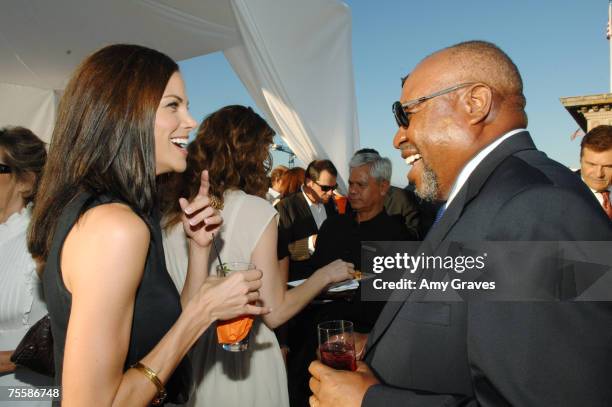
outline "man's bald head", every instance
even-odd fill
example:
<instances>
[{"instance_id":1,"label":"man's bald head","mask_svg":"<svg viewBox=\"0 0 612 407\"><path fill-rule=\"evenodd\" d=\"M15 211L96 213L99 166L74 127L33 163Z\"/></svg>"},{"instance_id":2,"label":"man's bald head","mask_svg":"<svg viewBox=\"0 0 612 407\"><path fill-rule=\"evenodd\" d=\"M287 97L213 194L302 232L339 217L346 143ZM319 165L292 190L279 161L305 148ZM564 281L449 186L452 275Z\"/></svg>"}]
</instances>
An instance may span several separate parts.
<instances>
[{"instance_id":1,"label":"man's bald head","mask_svg":"<svg viewBox=\"0 0 612 407\"><path fill-rule=\"evenodd\" d=\"M511 104L513 108L523 110L526 102L523 92L523 82L517 67L508 55L493 43L482 41L468 41L453 45L438 51L426 58L439 57L444 59L448 70L449 83L482 82L488 85L498 92L506 104Z\"/></svg>"}]
</instances>

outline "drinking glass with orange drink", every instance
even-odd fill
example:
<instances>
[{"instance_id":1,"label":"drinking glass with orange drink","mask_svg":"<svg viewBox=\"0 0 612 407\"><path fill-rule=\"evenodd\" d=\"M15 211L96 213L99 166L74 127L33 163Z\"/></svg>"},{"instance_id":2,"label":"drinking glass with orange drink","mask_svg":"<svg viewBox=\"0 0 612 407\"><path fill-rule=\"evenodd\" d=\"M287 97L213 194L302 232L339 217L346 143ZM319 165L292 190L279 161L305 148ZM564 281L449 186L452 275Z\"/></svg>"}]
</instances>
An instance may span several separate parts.
<instances>
[{"instance_id":1,"label":"drinking glass with orange drink","mask_svg":"<svg viewBox=\"0 0 612 407\"><path fill-rule=\"evenodd\" d=\"M345 214L346 210L347 202L347 197L336 193L332 196L336 204L337 209L339 214Z\"/></svg>"},{"instance_id":2,"label":"drinking glass with orange drink","mask_svg":"<svg viewBox=\"0 0 612 407\"><path fill-rule=\"evenodd\" d=\"M217 335L218 341L224 350L234 352L240 352L248 349L249 335L253 322L253 316L240 316L230 320L224 321L218 321L217 326ZM243 271L252 270L256 268L254 264L243 262L228 262L217 266L217 275L222 276L227 276L233 272L238 271Z\"/></svg>"}]
</instances>

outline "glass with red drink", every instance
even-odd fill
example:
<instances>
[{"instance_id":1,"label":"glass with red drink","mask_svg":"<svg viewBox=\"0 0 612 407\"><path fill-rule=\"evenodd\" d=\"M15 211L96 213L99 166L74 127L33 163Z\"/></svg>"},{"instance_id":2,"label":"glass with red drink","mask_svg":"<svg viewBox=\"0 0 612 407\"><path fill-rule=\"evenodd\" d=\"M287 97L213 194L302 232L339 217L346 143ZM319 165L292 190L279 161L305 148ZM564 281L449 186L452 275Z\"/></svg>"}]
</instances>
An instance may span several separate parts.
<instances>
[{"instance_id":1,"label":"glass with red drink","mask_svg":"<svg viewBox=\"0 0 612 407\"><path fill-rule=\"evenodd\" d=\"M335 369L354 371L356 370L355 343L353 327L353 322L342 320L336 320L334 321L329 321L318 324L318 329L319 349L321 362L326 365Z\"/></svg>"}]
</instances>

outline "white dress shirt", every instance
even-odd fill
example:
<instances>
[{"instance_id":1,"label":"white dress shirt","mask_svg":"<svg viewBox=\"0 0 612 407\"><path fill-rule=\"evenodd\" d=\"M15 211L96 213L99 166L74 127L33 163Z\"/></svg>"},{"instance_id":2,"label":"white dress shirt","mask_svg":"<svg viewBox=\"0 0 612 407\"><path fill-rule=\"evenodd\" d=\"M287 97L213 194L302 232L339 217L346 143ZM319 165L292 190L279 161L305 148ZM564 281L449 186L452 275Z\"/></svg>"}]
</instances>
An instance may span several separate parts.
<instances>
[{"instance_id":1,"label":"white dress shirt","mask_svg":"<svg viewBox=\"0 0 612 407\"><path fill-rule=\"evenodd\" d=\"M445 210L448 208L452 201L463 186L471 174L482 161L496 148L504 141L514 135L527 130L522 128L510 131L487 146L483 149L464 166L452 187L450 192L449 197L444 206Z\"/></svg>"},{"instance_id":2,"label":"white dress shirt","mask_svg":"<svg viewBox=\"0 0 612 407\"><path fill-rule=\"evenodd\" d=\"M312 214L316 224L318 230L322 224L326 220L327 216L324 204L320 203L313 203L307 195L305 194L303 186L301 186L301 190ZM313 235L308 238L308 249L311 254L315 251Z\"/></svg>"},{"instance_id":3,"label":"white dress shirt","mask_svg":"<svg viewBox=\"0 0 612 407\"><path fill-rule=\"evenodd\" d=\"M280 196L280 192L277 191L271 187L270 187L267 192L267 196L268 194L272 199L276 199Z\"/></svg>"},{"instance_id":4,"label":"white dress shirt","mask_svg":"<svg viewBox=\"0 0 612 407\"><path fill-rule=\"evenodd\" d=\"M589 188L594 195L597 200L598 200L599 204L603 207L603 197L602 193L593 189ZM607 191L611 193L611 196L612 194L612 185L607 188ZM583 181L584 183L584 178ZM611 197L612 200L612 196Z\"/></svg>"},{"instance_id":5,"label":"white dress shirt","mask_svg":"<svg viewBox=\"0 0 612 407\"><path fill-rule=\"evenodd\" d=\"M305 198L317 226L317 229L320 229L321 225L325 221L327 217L324 204L320 203L313 203L305 193L302 185L301 190Z\"/></svg>"}]
</instances>

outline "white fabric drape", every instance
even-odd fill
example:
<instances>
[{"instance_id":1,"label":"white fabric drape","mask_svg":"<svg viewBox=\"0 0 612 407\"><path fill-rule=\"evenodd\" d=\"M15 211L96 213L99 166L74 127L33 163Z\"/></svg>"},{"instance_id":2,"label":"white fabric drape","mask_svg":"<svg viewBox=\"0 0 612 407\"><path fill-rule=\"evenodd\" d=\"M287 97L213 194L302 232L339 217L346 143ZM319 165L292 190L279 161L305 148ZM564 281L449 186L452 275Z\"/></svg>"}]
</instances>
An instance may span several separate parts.
<instances>
[{"instance_id":1,"label":"white fabric drape","mask_svg":"<svg viewBox=\"0 0 612 407\"><path fill-rule=\"evenodd\" d=\"M302 161L307 163L316 158L330 158L346 180L348 160L359 143L356 113L351 51L351 20L349 8L338 0L148 0L27 0L9 0L3 3L0 16L0 126L21 125L29 127L48 142L54 124L56 105L54 90L62 89L77 64L90 53L106 44L119 42L142 44L159 50L178 60L223 50L233 68L273 127Z\"/></svg>"},{"instance_id":2,"label":"white fabric drape","mask_svg":"<svg viewBox=\"0 0 612 407\"><path fill-rule=\"evenodd\" d=\"M25 86L0 83L0 99L2 102L2 107L0 110L0 128L9 125L13 126L18 125L28 128L34 132L39 138L48 143L52 135L56 109L56 93L52 90L47 90Z\"/></svg>"},{"instance_id":3,"label":"white fabric drape","mask_svg":"<svg viewBox=\"0 0 612 407\"><path fill-rule=\"evenodd\" d=\"M315 159L328 158L332 160L341 174L340 181L347 179L349 160L359 142L351 51L351 21L350 10L343 3L324 0L254 0L231 0L242 39L242 45L225 50L226 57L272 125L301 161L307 163Z\"/></svg>"},{"instance_id":4,"label":"white fabric drape","mask_svg":"<svg viewBox=\"0 0 612 407\"><path fill-rule=\"evenodd\" d=\"M135 43L158 49L179 60L222 50L240 44L240 37L229 1L209 0L185 0L178 2L171 0L27 0L9 0L2 3L0 15L0 118L0 126L19 125L32 129L39 137L49 142L54 124L57 101L54 93L63 88L76 65L89 54L102 46L112 43Z\"/></svg>"}]
</instances>

